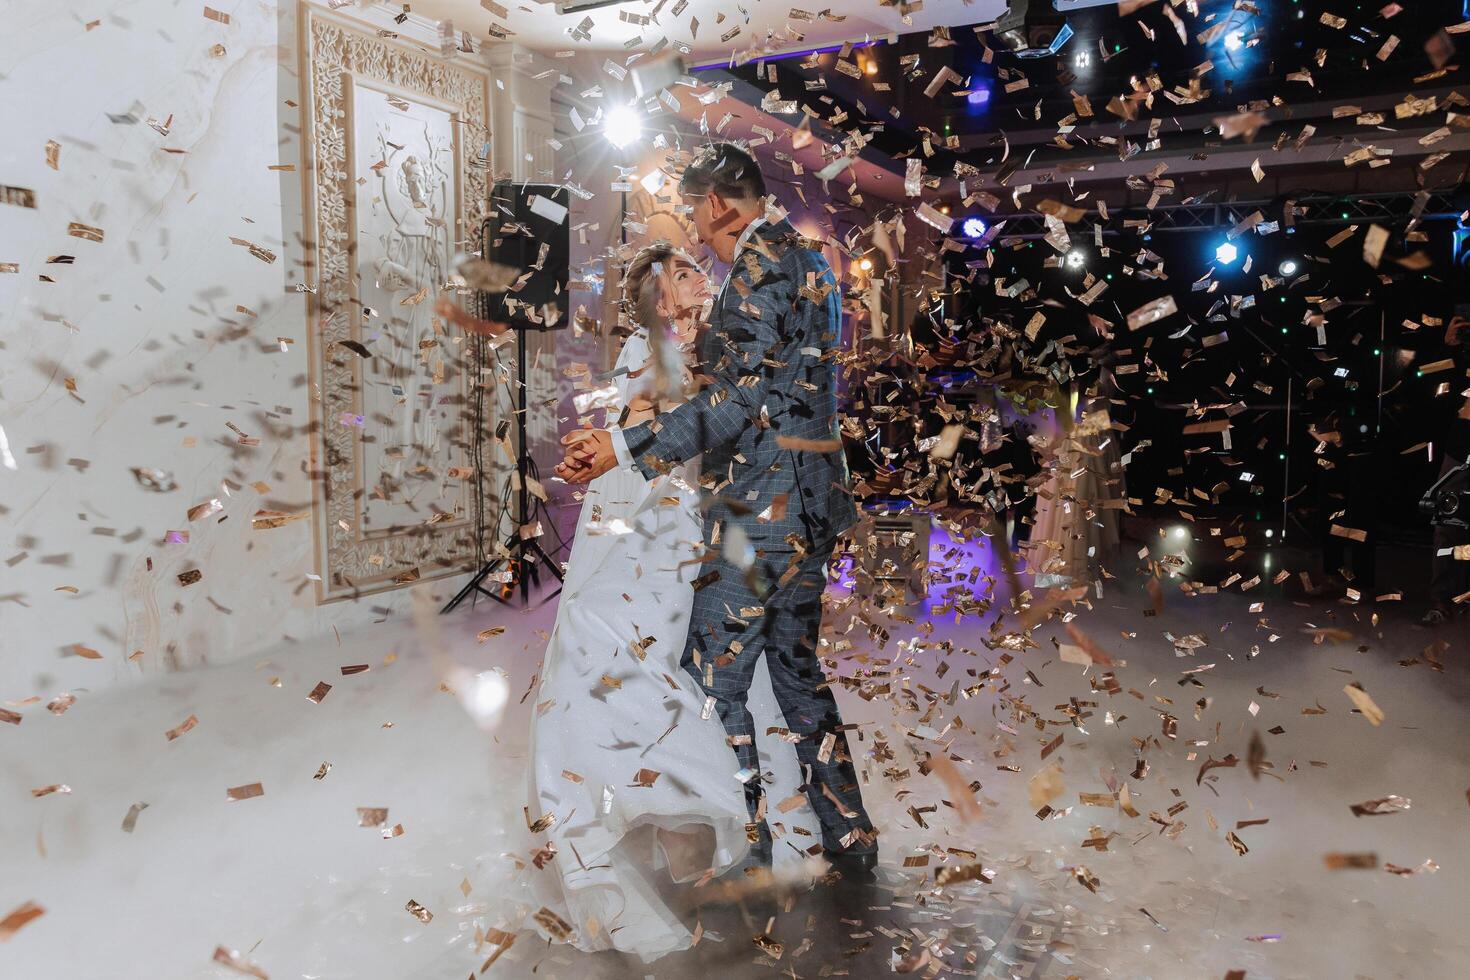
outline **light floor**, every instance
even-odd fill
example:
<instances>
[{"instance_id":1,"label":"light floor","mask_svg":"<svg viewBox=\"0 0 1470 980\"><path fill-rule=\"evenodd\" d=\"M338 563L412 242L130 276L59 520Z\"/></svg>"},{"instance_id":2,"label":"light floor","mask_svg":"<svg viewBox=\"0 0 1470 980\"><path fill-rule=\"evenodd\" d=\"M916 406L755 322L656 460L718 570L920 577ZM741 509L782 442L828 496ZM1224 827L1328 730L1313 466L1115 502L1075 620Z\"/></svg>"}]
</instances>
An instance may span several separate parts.
<instances>
[{"instance_id":1,"label":"light floor","mask_svg":"<svg viewBox=\"0 0 1470 980\"><path fill-rule=\"evenodd\" d=\"M939 976L1224 977L1454 977L1470 972L1470 804L1469 627L1422 631L1402 609L1373 628L1369 609L1328 603L1309 608L1262 595L1189 598L1167 586L1163 614L1146 618L1149 596L1136 584L1117 583L1075 622L1128 666L1114 668L1120 691L1092 688L1102 671L1061 661L1051 638L1069 641L1055 620L998 675L1007 689L962 693L1001 657L981 643L995 617L871 616L891 633L882 647L858 621L840 673L882 673L889 692L865 701L845 686L838 694L848 721L864 725L860 753L884 741L894 758L868 764L866 798L884 837L884 886L855 905L836 905L824 887L793 896L777 931L786 944L779 961L757 949L737 921L685 958L650 965L550 948L524 933L484 977L724 976L877 976L888 972L896 943L929 948ZM247 661L96 695L83 691L62 715L30 704L20 726L0 725L0 917L29 901L46 911L0 945L0 977L241 977L210 959L218 945L237 950L271 978L463 979L476 973L491 949L475 947L475 929L507 925L506 827L519 816L528 696L555 603L527 613L484 604L440 621L446 660L410 621L381 624L335 641L281 648ZM477 670L502 670L509 698L491 730L480 730L458 696L441 689L448 661ZM963 777L980 782L981 817L966 824L945 801L953 795L917 764L942 738ZM973 850L995 879L935 889L934 872L946 847ZM1048 764L1060 766L1056 816L1038 820L1027 783ZM1356 712L1343 687L1357 681L1385 714L1378 727ZM1393 795L1412 801L1408 810L1356 817L1349 806ZM1374 854L1372 869L1328 871L1326 853ZM396 838L359 824L358 807L386 807ZM1253 779L1247 761L1252 732L1259 732L1269 768ZM1207 638L1208 645L1181 657L1165 634ZM1426 647L1448 640L1443 673L1426 662ZM1111 796L1125 782L1139 817L1125 815ZM226 789L256 783L264 795L231 803ZM193 714L198 726L170 742L164 734ZM1391 874L1384 863L1418 870L1432 860L1438 873ZM404 908L411 899L434 915L426 925ZM131 806L146 803L130 833L122 828ZM319 704L306 698L319 681L333 686ZM1164 712L1178 720L1174 739L1163 735ZM827 624L845 630L856 605ZM1347 631L1314 643L1316 627ZM1149 763L1146 778L1131 778L1140 755ZM903 867L928 850L928 867ZM1235 767L1201 768L1233 755ZM55 783L71 791L31 795ZM1088 715L1073 726L1068 705ZM476 641L492 625L506 632Z\"/></svg>"}]
</instances>

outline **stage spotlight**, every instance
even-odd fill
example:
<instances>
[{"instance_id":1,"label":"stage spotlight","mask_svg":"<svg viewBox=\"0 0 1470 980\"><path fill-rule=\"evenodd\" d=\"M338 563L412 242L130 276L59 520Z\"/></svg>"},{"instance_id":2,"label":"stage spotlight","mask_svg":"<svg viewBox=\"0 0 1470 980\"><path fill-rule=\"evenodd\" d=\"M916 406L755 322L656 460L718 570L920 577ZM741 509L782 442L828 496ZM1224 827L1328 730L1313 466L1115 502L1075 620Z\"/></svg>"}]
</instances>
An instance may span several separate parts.
<instances>
[{"instance_id":1,"label":"stage spotlight","mask_svg":"<svg viewBox=\"0 0 1470 980\"><path fill-rule=\"evenodd\" d=\"M1290 277L1296 275L1300 268L1300 265L1297 260L1290 258L1282 260L1278 268L1279 274L1283 277Z\"/></svg>"},{"instance_id":2,"label":"stage spotlight","mask_svg":"<svg viewBox=\"0 0 1470 980\"><path fill-rule=\"evenodd\" d=\"M642 121L638 112L629 106L617 106L606 113L603 122L604 135L615 147L622 149L638 138L642 129Z\"/></svg>"},{"instance_id":3,"label":"stage spotlight","mask_svg":"<svg viewBox=\"0 0 1470 980\"><path fill-rule=\"evenodd\" d=\"M1172 532L1175 537L1183 538L1188 536L1188 530L1182 526L1175 526Z\"/></svg>"},{"instance_id":4,"label":"stage spotlight","mask_svg":"<svg viewBox=\"0 0 1470 980\"><path fill-rule=\"evenodd\" d=\"M1274 537L1274 529L1268 528L1264 531L1265 537L1269 539Z\"/></svg>"},{"instance_id":5,"label":"stage spotlight","mask_svg":"<svg viewBox=\"0 0 1470 980\"><path fill-rule=\"evenodd\" d=\"M1085 265L1086 257L1083 251L1079 249L1073 249L1066 254L1064 261L1068 268L1075 269L1080 269Z\"/></svg>"},{"instance_id":6,"label":"stage spotlight","mask_svg":"<svg viewBox=\"0 0 1470 980\"><path fill-rule=\"evenodd\" d=\"M1073 60L1074 69L1080 71L1090 68L1092 63L1092 57L1089 50L1081 49L1075 54Z\"/></svg>"},{"instance_id":7,"label":"stage spotlight","mask_svg":"<svg viewBox=\"0 0 1470 980\"><path fill-rule=\"evenodd\" d=\"M1215 251L1216 260L1221 264L1227 266L1233 264L1237 259L1239 255L1239 251L1233 243L1226 241L1218 246Z\"/></svg>"},{"instance_id":8,"label":"stage spotlight","mask_svg":"<svg viewBox=\"0 0 1470 980\"><path fill-rule=\"evenodd\" d=\"M1241 48L1244 43L1244 34L1240 29L1226 33L1224 40L1224 45L1227 51L1235 51Z\"/></svg>"},{"instance_id":9,"label":"stage spotlight","mask_svg":"<svg viewBox=\"0 0 1470 980\"><path fill-rule=\"evenodd\" d=\"M965 218L962 224L962 236L971 239L978 239L983 237L988 229L988 225L984 219L977 216Z\"/></svg>"},{"instance_id":10,"label":"stage spotlight","mask_svg":"<svg viewBox=\"0 0 1470 980\"><path fill-rule=\"evenodd\" d=\"M873 263L871 259L864 257L858 261L858 268L865 273L871 272L873 268Z\"/></svg>"}]
</instances>

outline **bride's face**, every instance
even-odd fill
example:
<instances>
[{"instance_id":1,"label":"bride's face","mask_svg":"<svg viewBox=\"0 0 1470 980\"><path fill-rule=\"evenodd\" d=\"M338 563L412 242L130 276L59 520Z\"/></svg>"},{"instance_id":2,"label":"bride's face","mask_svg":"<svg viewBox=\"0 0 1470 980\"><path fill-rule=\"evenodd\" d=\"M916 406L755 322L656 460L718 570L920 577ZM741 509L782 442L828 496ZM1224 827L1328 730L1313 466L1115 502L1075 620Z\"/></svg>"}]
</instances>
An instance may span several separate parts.
<instances>
[{"instance_id":1,"label":"bride's face","mask_svg":"<svg viewBox=\"0 0 1470 980\"><path fill-rule=\"evenodd\" d=\"M706 302L711 298L708 278L696 267L683 260L675 260L672 264L672 271L666 275L662 299L659 305L659 313L674 320L701 319Z\"/></svg>"}]
</instances>

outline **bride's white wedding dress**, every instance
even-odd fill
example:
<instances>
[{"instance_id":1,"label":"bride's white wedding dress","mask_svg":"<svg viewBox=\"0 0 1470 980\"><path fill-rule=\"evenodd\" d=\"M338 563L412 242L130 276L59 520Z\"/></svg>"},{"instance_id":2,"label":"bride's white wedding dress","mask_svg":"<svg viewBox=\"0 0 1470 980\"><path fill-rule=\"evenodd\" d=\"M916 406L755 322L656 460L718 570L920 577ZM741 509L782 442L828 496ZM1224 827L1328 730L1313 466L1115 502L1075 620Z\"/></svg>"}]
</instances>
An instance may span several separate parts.
<instances>
[{"instance_id":1,"label":"bride's white wedding dress","mask_svg":"<svg viewBox=\"0 0 1470 980\"><path fill-rule=\"evenodd\" d=\"M747 857L747 813L739 765L719 720L695 681L680 666L699 563L694 559L702 534L695 472L688 465L652 481L620 467L592 481L586 491L533 713L529 773L529 821L552 821L534 837L556 849L525 866L533 899L542 905L534 920L542 935L588 950L617 949L651 959L691 945L692 933L659 894L659 875L667 883L670 871L651 830L705 825L712 833L714 872L729 870ZM647 334L640 330L627 338L618 360L617 386L621 405L653 385ZM761 759L772 803L795 796L800 781L795 752L779 739L765 738L777 750ZM778 862L796 861L814 841L815 817L805 804L797 812L770 815L795 848L777 840ZM759 731L782 726L763 661L752 686L750 704Z\"/></svg>"}]
</instances>

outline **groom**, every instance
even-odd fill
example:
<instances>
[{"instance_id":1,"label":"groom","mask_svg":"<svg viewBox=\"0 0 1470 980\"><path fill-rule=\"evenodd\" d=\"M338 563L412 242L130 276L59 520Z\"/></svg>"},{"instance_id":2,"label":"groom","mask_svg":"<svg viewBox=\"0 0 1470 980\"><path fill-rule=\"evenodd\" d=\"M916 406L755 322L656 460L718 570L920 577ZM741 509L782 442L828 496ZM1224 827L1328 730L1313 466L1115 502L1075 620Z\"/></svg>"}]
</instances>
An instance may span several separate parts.
<instances>
[{"instance_id":1,"label":"groom","mask_svg":"<svg viewBox=\"0 0 1470 980\"><path fill-rule=\"evenodd\" d=\"M849 877L870 877L877 858L876 834L863 806L844 726L817 654L826 570L838 536L856 522L837 422L835 363L840 328L840 296L834 272L818 250L785 220L765 220L765 184L754 158L731 144L707 147L684 171L680 187L699 236L731 270L716 300L700 352L701 371L712 380L691 400L641 425L621 430L579 430L562 439L568 455L556 472L569 482L584 483L619 465L636 467L649 479L699 455L706 490L704 540L707 556L696 589L682 664L712 699L739 761L757 841L752 858L769 867L772 856L768 806L762 790L748 691L757 660L765 656L774 692L801 761L807 797L822 825L822 848L833 865Z\"/></svg>"}]
</instances>

